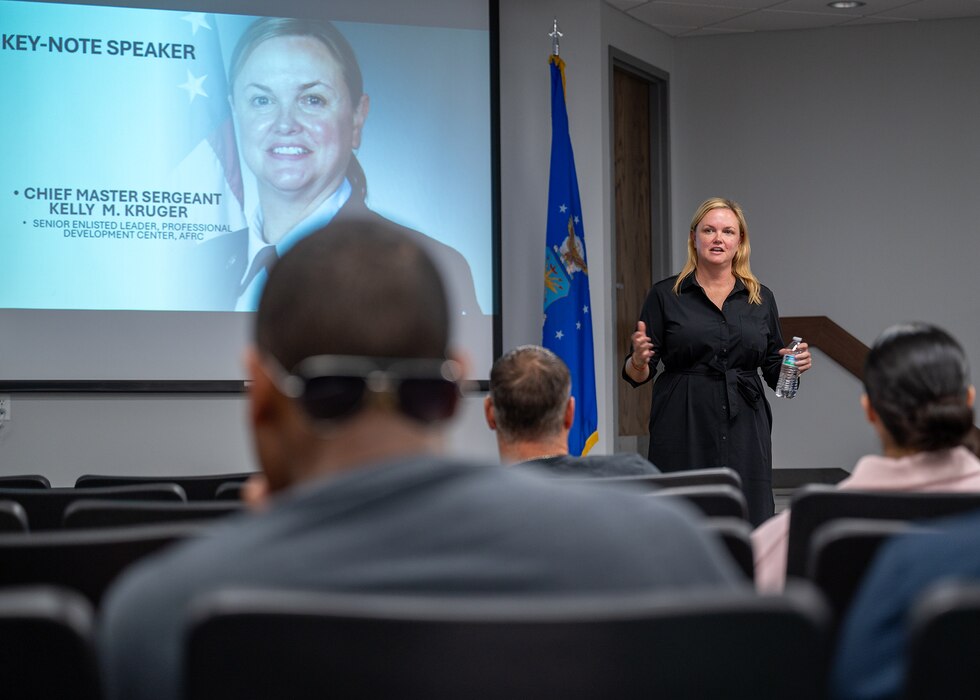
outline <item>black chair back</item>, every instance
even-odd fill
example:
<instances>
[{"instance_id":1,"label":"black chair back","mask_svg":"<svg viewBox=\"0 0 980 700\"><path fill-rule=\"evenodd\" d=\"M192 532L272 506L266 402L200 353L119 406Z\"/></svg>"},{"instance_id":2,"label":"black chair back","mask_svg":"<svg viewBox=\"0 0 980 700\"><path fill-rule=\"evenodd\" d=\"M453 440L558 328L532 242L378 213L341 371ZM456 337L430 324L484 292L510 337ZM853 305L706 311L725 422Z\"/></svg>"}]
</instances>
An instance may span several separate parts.
<instances>
[{"instance_id":1,"label":"black chair back","mask_svg":"<svg viewBox=\"0 0 980 700\"><path fill-rule=\"evenodd\" d=\"M243 504L231 502L172 502L95 500L81 499L69 504L64 513L63 527L72 529L127 526L154 523L186 521L210 520L241 512Z\"/></svg>"},{"instance_id":2,"label":"black chair back","mask_svg":"<svg viewBox=\"0 0 980 700\"><path fill-rule=\"evenodd\" d=\"M234 481L220 484L215 491L214 495L214 499L218 501L241 501L242 488L245 482L243 481Z\"/></svg>"},{"instance_id":3,"label":"black chair back","mask_svg":"<svg viewBox=\"0 0 980 700\"><path fill-rule=\"evenodd\" d=\"M925 594L912 611L910 621L905 700L974 700L980 696L980 666L975 662L980 656L980 588L975 584L947 583Z\"/></svg>"},{"instance_id":4,"label":"black chair back","mask_svg":"<svg viewBox=\"0 0 980 700\"><path fill-rule=\"evenodd\" d=\"M33 474L35 475L18 475L0 476L0 488L36 489L43 488L50 488L50 481L43 475Z\"/></svg>"},{"instance_id":5,"label":"black chair back","mask_svg":"<svg viewBox=\"0 0 980 700\"><path fill-rule=\"evenodd\" d=\"M567 476L564 480L599 484L633 485L646 490L681 487L709 485L728 485L741 489L741 479L737 472L727 467L698 469L665 473L634 476L593 477L583 478Z\"/></svg>"},{"instance_id":6,"label":"black chair back","mask_svg":"<svg viewBox=\"0 0 980 700\"><path fill-rule=\"evenodd\" d=\"M49 587L30 587L0 590L0 693L5 700L39 700L43 698L71 698L75 700L97 700L101 697L93 644L93 612L90 604L76 592Z\"/></svg>"},{"instance_id":7,"label":"black chair back","mask_svg":"<svg viewBox=\"0 0 980 700\"><path fill-rule=\"evenodd\" d=\"M670 497L684 499L693 505L708 517L739 518L748 521L748 509L745 497L741 490L730 485L722 484L720 485L707 485L660 489L651 493L651 497Z\"/></svg>"},{"instance_id":8,"label":"black chair back","mask_svg":"<svg viewBox=\"0 0 980 700\"><path fill-rule=\"evenodd\" d=\"M78 591L96 605L112 581L130 564L173 543L206 532L207 525L189 522L121 528L108 528L93 530L63 530L24 534L0 534L0 586L18 586L44 584L63 586Z\"/></svg>"},{"instance_id":9,"label":"black chair back","mask_svg":"<svg viewBox=\"0 0 980 700\"><path fill-rule=\"evenodd\" d=\"M56 529L61 526L65 509L72 502L81 498L98 499L131 500L184 501L185 497L182 488L174 484L154 484L143 486L131 486L81 490L73 488L25 489L0 489L0 499L16 501L24 508L32 531Z\"/></svg>"},{"instance_id":10,"label":"black chair back","mask_svg":"<svg viewBox=\"0 0 980 700\"><path fill-rule=\"evenodd\" d=\"M288 697L292 700L320 699L334 693L347 698L453 699L558 698L569 700L680 698L823 699L828 653L828 615L820 597L811 590L768 597L728 590L595 598L551 595L524 599L406 598L279 591L224 591L199 600L191 609L185 663L184 696L192 700L213 699L234 700Z\"/></svg>"},{"instance_id":11,"label":"black chair back","mask_svg":"<svg viewBox=\"0 0 980 700\"><path fill-rule=\"evenodd\" d=\"M744 519L736 517L713 517L703 521L702 526L714 536L719 538L727 551L749 581L753 581L755 573L754 564L754 554L751 539L752 526Z\"/></svg>"},{"instance_id":12,"label":"black chair back","mask_svg":"<svg viewBox=\"0 0 980 700\"><path fill-rule=\"evenodd\" d=\"M25 511L21 505L15 501L7 500L0 500L0 533L5 532L29 532L29 523L27 515Z\"/></svg>"},{"instance_id":13,"label":"black chair back","mask_svg":"<svg viewBox=\"0 0 980 700\"><path fill-rule=\"evenodd\" d=\"M879 520L844 518L831 521L819 527L814 533L809 550L806 577L820 589L834 613L837 620L842 620L878 550L889 538L915 530L926 529L907 521Z\"/></svg>"},{"instance_id":14,"label":"black chair back","mask_svg":"<svg viewBox=\"0 0 980 700\"><path fill-rule=\"evenodd\" d=\"M696 469L664 473L656 476L658 485L665 488L710 485L729 485L739 489L743 488L740 475L732 469L727 467Z\"/></svg>"},{"instance_id":15,"label":"black chair back","mask_svg":"<svg viewBox=\"0 0 980 700\"><path fill-rule=\"evenodd\" d=\"M166 483L178 484L184 490L186 501L213 500L217 486L223 483L235 481L245 481L253 472L234 473L182 476L169 475L163 476L137 476L85 475L78 477L75 484L75 488L98 488Z\"/></svg>"},{"instance_id":16,"label":"black chair back","mask_svg":"<svg viewBox=\"0 0 980 700\"><path fill-rule=\"evenodd\" d=\"M813 534L818 527L833 519L851 518L916 521L952 515L980 509L980 493L912 492L881 492L838 490L830 486L808 485L797 491L792 498L787 551L787 576L805 577L808 553Z\"/></svg>"}]
</instances>

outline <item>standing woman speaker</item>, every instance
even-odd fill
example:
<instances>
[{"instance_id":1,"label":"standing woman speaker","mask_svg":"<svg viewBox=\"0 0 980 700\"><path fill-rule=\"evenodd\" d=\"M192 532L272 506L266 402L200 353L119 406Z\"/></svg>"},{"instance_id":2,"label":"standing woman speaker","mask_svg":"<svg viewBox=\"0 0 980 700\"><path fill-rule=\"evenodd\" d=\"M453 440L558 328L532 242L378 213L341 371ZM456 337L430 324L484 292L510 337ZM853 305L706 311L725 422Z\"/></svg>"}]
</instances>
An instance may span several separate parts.
<instances>
[{"instance_id":1,"label":"standing woman speaker","mask_svg":"<svg viewBox=\"0 0 980 700\"><path fill-rule=\"evenodd\" d=\"M773 515L771 438L772 416L761 379L774 389L785 350L774 295L751 273L749 236L742 208L733 200L714 197L703 202L693 216L690 228L687 263L679 274L656 283L647 295L621 376L634 387L654 379L659 362L664 366L654 387L649 424L649 459L664 472L710 467L729 467L740 474L752 524L756 526ZM811 355L803 342L795 359L801 374L811 367Z\"/></svg>"}]
</instances>

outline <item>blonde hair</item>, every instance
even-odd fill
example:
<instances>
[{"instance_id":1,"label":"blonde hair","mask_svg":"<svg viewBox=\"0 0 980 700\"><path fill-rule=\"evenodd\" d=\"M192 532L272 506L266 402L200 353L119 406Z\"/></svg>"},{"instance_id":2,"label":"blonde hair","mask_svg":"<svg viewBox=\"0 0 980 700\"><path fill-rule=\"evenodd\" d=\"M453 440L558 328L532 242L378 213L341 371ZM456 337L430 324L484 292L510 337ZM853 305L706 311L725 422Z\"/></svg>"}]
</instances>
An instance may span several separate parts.
<instances>
[{"instance_id":1,"label":"blonde hair","mask_svg":"<svg viewBox=\"0 0 980 700\"><path fill-rule=\"evenodd\" d=\"M698 257L693 235L702 219L713 209L727 209L733 212L738 221L741 235L739 244L732 262L732 272L745 286L749 295L749 303L761 304L761 284L751 271L749 261L751 252L748 230L744 214L737 201L717 197L704 200L695 212L691 222L687 248L688 258L673 287L673 293L679 294L682 281L697 270Z\"/></svg>"}]
</instances>

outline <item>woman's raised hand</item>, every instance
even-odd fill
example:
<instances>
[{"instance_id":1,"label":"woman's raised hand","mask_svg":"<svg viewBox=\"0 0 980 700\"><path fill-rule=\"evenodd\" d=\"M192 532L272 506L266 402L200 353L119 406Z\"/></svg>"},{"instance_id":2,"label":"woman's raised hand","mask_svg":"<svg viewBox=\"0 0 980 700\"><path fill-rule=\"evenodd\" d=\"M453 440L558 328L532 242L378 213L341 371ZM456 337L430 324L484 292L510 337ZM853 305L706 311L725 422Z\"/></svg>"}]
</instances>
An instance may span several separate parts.
<instances>
[{"instance_id":1,"label":"woman's raised hand","mask_svg":"<svg viewBox=\"0 0 980 700\"><path fill-rule=\"evenodd\" d=\"M646 327L643 321L637 322L637 330L631 335L631 340L633 352L630 361L633 365L634 369L641 372L646 370L655 352L655 348L650 338L646 332Z\"/></svg>"}]
</instances>

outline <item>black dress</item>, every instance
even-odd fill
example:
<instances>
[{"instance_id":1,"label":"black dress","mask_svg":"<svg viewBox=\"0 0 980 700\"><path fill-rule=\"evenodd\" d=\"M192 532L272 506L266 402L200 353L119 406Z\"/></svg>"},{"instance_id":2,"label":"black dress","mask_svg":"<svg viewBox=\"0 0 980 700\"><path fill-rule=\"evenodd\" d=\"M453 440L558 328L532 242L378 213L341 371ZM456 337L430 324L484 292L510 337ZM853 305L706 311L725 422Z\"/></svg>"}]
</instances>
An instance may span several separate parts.
<instances>
[{"instance_id":1,"label":"black dress","mask_svg":"<svg viewBox=\"0 0 980 700\"><path fill-rule=\"evenodd\" d=\"M749 509L750 520L755 526L773 515L774 509L771 487L771 408L765 396L759 372L770 387L775 387L782 359L778 351L784 346L774 296L768 288L761 287L762 304L749 304L747 287L738 279L721 310L710 300L691 274L682 283L678 295L673 292L676 275L656 284L648 294L640 317L655 348L650 377L654 376L658 360L663 363L663 370L654 387L649 426L649 460L665 472L689 469L728 466L740 474ZM633 386L640 385L627 375L624 364L623 377Z\"/></svg>"}]
</instances>

